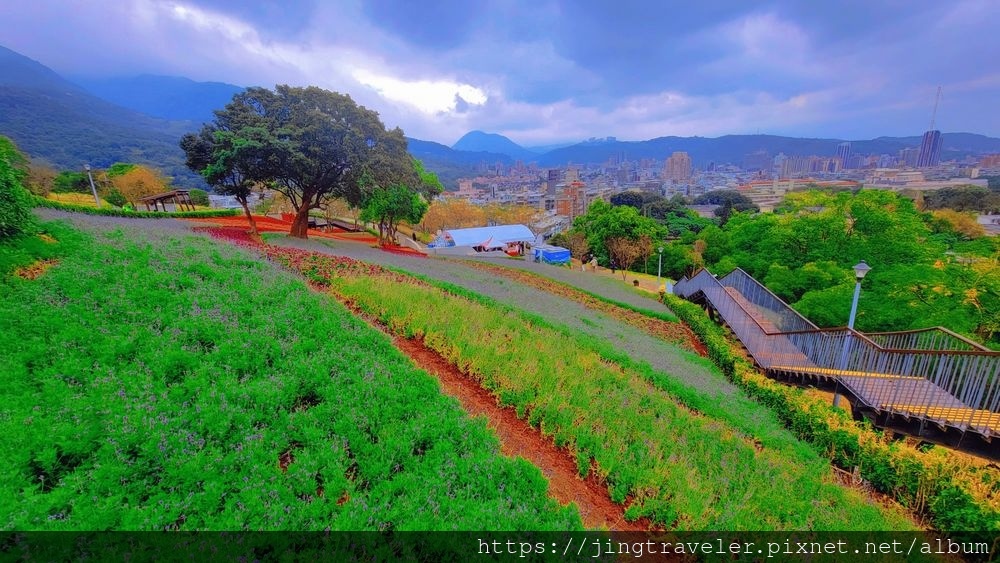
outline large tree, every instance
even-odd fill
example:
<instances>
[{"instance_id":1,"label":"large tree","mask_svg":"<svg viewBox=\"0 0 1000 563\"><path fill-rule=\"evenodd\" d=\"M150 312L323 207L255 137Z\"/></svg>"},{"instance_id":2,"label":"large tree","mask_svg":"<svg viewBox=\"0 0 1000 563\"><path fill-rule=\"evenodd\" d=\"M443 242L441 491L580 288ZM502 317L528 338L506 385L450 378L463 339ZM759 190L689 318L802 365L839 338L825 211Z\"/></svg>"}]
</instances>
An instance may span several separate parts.
<instances>
[{"instance_id":1,"label":"large tree","mask_svg":"<svg viewBox=\"0 0 1000 563\"><path fill-rule=\"evenodd\" d=\"M129 168L126 172L110 177L109 181L112 187L128 202L135 205L144 197L159 194L169 189L169 181L158 171L147 166L137 165Z\"/></svg>"},{"instance_id":2,"label":"large tree","mask_svg":"<svg viewBox=\"0 0 1000 563\"><path fill-rule=\"evenodd\" d=\"M318 208L329 197L342 197L353 206L362 208L367 195L359 181L363 173L371 174L378 186L402 185L423 186L407 151L407 141L399 128L387 131L376 112L357 105L349 96L313 87L302 88L279 85L274 91L256 87L237 94L225 108L216 112L216 117L210 127L233 136L222 147L238 146L241 141L253 141L252 166L237 167L248 181L263 183L285 195L296 212L289 236L306 238L310 211Z\"/></svg>"},{"instance_id":3,"label":"large tree","mask_svg":"<svg viewBox=\"0 0 1000 563\"><path fill-rule=\"evenodd\" d=\"M733 212L759 212L759 207L745 195L735 190L715 190L698 197L695 201L696 204L712 204L720 206L714 212L717 217L719 217L724 225L729 219Z\"/></svg>"}]
</instances>

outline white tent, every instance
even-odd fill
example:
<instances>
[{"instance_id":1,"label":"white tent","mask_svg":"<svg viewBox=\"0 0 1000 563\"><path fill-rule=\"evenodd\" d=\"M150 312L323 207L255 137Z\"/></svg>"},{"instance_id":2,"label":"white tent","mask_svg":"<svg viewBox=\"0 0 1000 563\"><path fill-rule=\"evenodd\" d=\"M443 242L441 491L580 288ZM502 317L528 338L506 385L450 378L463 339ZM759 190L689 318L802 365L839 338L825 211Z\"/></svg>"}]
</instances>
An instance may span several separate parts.
<instances>
[{"instance_id":1,"label":"white tent","mask_svg":"<svg viewBox=\"0 0 1000 563\"><path fill-rule=\"evenodd\" d=\"M531 243L535 240L535 236L529 228L520 224L460 229L450 229L441 232L438 238L431 246L436 247L448 247L452 246L465 247L479 247L484 249L501 248L507 244L520 242Z\"/></svg>"}]
</instances>

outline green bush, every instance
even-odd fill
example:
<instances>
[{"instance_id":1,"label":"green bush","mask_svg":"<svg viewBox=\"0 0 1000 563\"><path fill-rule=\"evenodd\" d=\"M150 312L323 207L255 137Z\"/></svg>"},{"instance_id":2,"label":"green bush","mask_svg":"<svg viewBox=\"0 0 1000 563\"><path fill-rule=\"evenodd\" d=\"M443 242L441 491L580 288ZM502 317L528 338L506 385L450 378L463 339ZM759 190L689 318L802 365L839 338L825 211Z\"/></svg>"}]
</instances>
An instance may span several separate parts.
<instances>
[{"instance_id":1,"label":"green bush","mask_svg":"<svg viewBox=\"0 0 1000 563\"><path fill-rule=\"evenodd\" d=\"M191 189L189 192L189 196L193 204L199 206L209 206L210 204L207 192L203 190L197 189Z\"/></svg>"},{"instance_id":2,"label":"green bush","mask_svg":"<svg viewBox=\"0 0 1000 563\"><path fill-rule=\"evenodd\" d=\"M30 195L21 184L24 174L20 167L26 162L11 140L0 135L0 239L6 239L27 231L32 225L34 220L31 210L31 204Z\"/></svg>"},{"instance_id":3,"label":"green bush","mask_svg":"<svg viewBox=\"0 0 1000 563\"><path fill-rule=\"evenodd\" d=\"M104 199L109 203L115 206L121 208L128 202L122 193L116 188L112 188L112 190L106 195Z\"/></svg>"},{"instance_id":4,"label":"green bush","mask_svg":"<svg viewBox=\"0 0 1000 563\"><path fill-rule=\"evenodd\" d=\"M63 203L35 196L33 202L35 206L55 209L64 211L84 213L95 215L112 216L135 218L206 218L236 216L241 212L237 209L218 209L199 211L175 212L152 212L134 211L123 209L113 209L103 208L99 209L92 207Z\"/></svg>"},{"instance_id":5,"label":"green bush","mask_svg":"<svg viewBox=\"0 0 1000 563\"><path fill-rule=\"evenodd\" d=\"M928 518L934 527L943 532L1000 530L1000 514L989 498L977 498L971 491L986 489L994 497L996 487L989 483L989 476L962 467L946 455L933 455L887 442L869 426L856 423L844 411L806 396L795 388L770 380L739 354L736 346L727 339L722 328L712 322L698 306L667 293L663 297L664 303L696 333L706 346L710 357L734 383L755 399L772 408L786 425L799 437L811 443L841 468L854 469L876 489L893 497L903 505Z\"/></svg>"}]
</instances>

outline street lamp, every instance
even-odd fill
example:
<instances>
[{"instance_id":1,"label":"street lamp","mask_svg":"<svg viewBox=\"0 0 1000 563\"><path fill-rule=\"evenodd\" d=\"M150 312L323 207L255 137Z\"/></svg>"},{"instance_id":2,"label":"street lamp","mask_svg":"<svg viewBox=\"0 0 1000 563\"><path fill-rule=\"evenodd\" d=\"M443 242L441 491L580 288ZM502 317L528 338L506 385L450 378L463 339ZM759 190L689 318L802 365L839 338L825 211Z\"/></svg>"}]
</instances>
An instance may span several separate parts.
<instances>
[{"instance_id":1,"label":"street lamp","mask_svg":"<svg viewBox=\"0 0 1000 563\"><path fill-rule=\"evenodd\" d=\"M661 277L662 269L662 252L664 251L664 247L662 245L658 247L659 260L658 258L658 266L657 287L657 291L659 291Z\"/></svg>"},{"instance_id":2,"label":"street lamp","mask_svg":"<svg viewBox=\"0 0 1000 563\"><path fill-rule=\"evenodd\" d=\"M92 191L93 195L95 199L95 204L97 208L100 208L101 206L96 190L93 179L91 173L91 168L89 164L85 164L84 168L87 173Z\"/></svg>"},{"instance_id":3,"label":"street lamp","mask_svg":"<svg viewBox=\"0 0 1000 563\"><path fill-rule=\"evenodd\" d=\"M840 364L840 369L845 372L847 365L847 361L851 338L852 336L851 332L854 328L861 287L861 281L872 268L863 260L853 267L856 279L856 283L847 328L848 329L845 335L845 341ZM838 407L840 396L835 390L833 405Z\"/></svg>"},{"instance_id":4,"label":"street lamp","mask_svg":"<svg viewBox=\"0 0 1000 563\"><path fill-rule=\"evenodd\" d=\"M853 330L855 321L861 286L861 281L872 268L863 260L853 267L856 278L856 284L854 292L851 310L848 323L848 328Z\"/></svg>"}]
</instances>

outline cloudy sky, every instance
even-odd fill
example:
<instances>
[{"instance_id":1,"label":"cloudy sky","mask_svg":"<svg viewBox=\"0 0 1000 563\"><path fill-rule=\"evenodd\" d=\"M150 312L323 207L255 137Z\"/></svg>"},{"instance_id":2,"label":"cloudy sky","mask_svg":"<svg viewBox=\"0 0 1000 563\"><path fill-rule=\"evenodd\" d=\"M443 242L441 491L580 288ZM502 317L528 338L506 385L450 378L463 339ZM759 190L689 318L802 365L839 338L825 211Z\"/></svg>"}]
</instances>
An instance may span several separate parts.
<instances>
[{"instance_id":1,"label":"cloudy sky","mask_svg":"<svg viewBox=\"0 0 1000 563\"><path fill-rule=\"evenodd\" d=\"M528 147L608 135L631 141L669 135L698 136L756 133L859 139L885 135L920 135L929 125L937 85L944 87L936 125L945 132L964 131L1000 136L1000 1L992 0L685 1L579 0L314 1L248 0L5 0L0 3L0 44L40 61L67 76L123 76L143 73L172 75L244 85L316 85L345 93L381 114L387 126L401 126L408 135L451 145L465 132L475 129L501 133Z\"/></svg>"}]
</instances>

